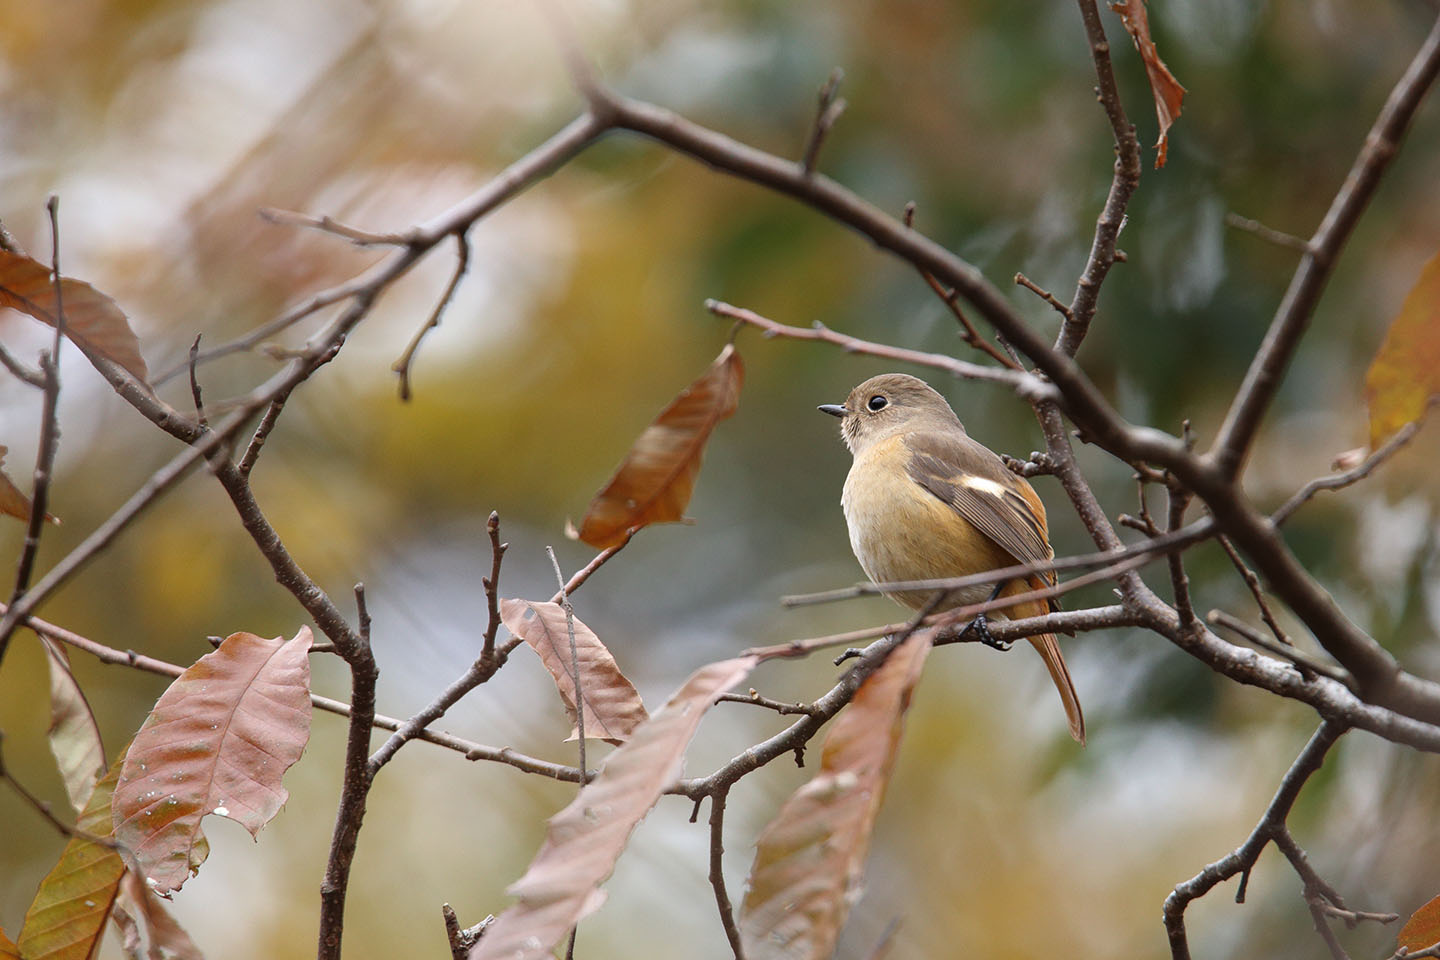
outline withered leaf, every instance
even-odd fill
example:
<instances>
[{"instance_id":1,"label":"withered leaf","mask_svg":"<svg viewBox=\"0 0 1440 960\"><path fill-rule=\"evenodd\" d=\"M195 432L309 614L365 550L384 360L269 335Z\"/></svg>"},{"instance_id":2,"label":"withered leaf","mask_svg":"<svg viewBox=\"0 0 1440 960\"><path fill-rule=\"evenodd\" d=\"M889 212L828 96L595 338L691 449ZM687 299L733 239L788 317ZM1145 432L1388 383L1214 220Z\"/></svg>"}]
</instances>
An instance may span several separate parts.
<instances>
[{"instance_id":1,"label":"withered leaf","mask_svg":"<svg viewBox=\"0 0 1440 960\"><path fill-rule=\"evenodd\" d=\"M1180 115L1185 89L1176 79L1159 55L1150 33L1145 0L1118 0L1110 4L1111 9L1118 13L1126 30L1130 35L1143 61L1155 104L1159 126L1159 136L1156 144L1157 154L1154 165L1157 170L1165 165L1168 151L1168 129Z\"/></svg>"},{"instance_id":2,"label":"withered leaf","mask_svg":"<svg viewBox=\"0 0 1440 960\"><path fill-rule=\"evenodd\" d=\"M126 866L118 852L102 841L111 836L111 801L121 765L119 761L97 782L76 824L79 831L66 845L57 864L43 880L27 912L18 942L18 954L28 960L88 960L96 951Z\"/></svg>"},{"instance_id":3,"label":"withered leaf","mask_svg":"<svg viewBox=\"0 0 1440 960\"><path fill-rule=\"evenodd\" d=\"M931 645L933 631L912 634L861 686L851 703L840 713L825 740L819 773L790 797L760 836L739 923L746 956L752 959L825 960L831 956L850 906L858 898L863 867L873 828L893 766L910 698Z\"/></svg>"},{"instance_id":4,"label":"withered leaf","mask_svg":"<svg viewBox=\"0 0 1440 960\"><path fill-rule=\"evenodd\" d=\"M1369 414L1371 447L1377 449L1398 430L1421 417L1429 403L1440 394L1440 252L1425 264L1415 285L1407 295L1366 374L1365 396Z\"/></svg>"},{"instance_id":5,"label":"withered leaf","mask_svg":"<svg viewBox=\"0 0 1440 960\"><path fill-rule=\"evenodd\" d=\"M30 499L16 486L3 469L4 459L8 452L8 447L0 445L0 513L16 517L25 521L29 520L32 508ZM47 513L45 519L53 523L60 523L57 519Z\"/></svg>"},{"instance_id":6,"label":"withered leaf","mask_svg":"<svg viewBox=\"0 0 1440 960\"><path fill-rule=\"evenodd\" d=\"M200 819L212 813L238 821L254 834L278 812L288 796L280 777L299 757L308 739L311 713L308 652L312 639L309 627L302 627L292 640L262 638L248 633L232 633L215 651L201 658L171 684L145 721L127 753L114 801L115 838L132 851L148 885L161 895L179 888L199 864Z\"/></svg>"},{"instance_id":7,"label":"withered leaf","mask_svg":"<svg viewBox=\"0 0 1440 960\"><path fill-rule=\"evenodd\" d=\"M703 715L722 693L743 680L759 661L753 655L710 664L697 670L669 700L606 760L593 781L586 785L569 805L550 819L544 842L523 877L508 889L519 901L494 920L470 953L470 960L534 960L551 956L550 950L579 920L600 907L605 896L598 886L608 877L635 827L678 774L686 750Z\"/></svg>"},{"instance_id":8,"label":"withered leaf","mask_svg":"<svg viewBox=\"0 0 1440 960\"><path fill-rule=\"evenodd\" d=\"M1430 947L1440 942L1440 896L1436 896L1414 912L1399 932L1398 937L1398 946L1414 952Z\"/></svg>"},{"instance_id":9,"label":"withered leaf","mask_svg":"<svg viewBox=\"0 0 1440 960\"><path fill-rule=\"evenodd\" d=\"M105 756L98 725L86 698L71 670L69 659L64 649L53 640L42 638L50 675L51 716L48 739L72 805L78 813L84 809L98 779L106 774Z\"/></svg>"},{"instance_id":10,"label":"withered leaf","mask_svg":"<svg viewBox=\"0 0 1440 960\"><path fill-rule=\"evenodd\" d=\"M127 871L121 882L121 898L142 919L149 944L148 955L168 957L172 960L203 960L202 953L188 934L165 908L162 899L143 883L133 871Z\"/></svg>"},{"instance_id":11,"label":"withered leaf","mask_svg":"<svg viewBox=\"0 0 1440 960\"><path fill-rule=\"evenodd\" d=\"M708 440L716 424L734 414L743 382L743 363L733 344L727 344L706 373L680 393L639 436L612 479L591 503L578 531L566 530L569 535L601 550L621 543L629 530L653 523L683 521Z\"/></svg>"},{"instance_id":12,"label":"withered leaf","mask_svg":"<svg viewBox=\"0 0 1440 960\"><path fill-rule=\"evenodd\" d=\"M79 345L102 355L118 364L143 382L148 382L147 368L136 337L125 314L111 298L83 281L61 277L61 293L67 334ZM9 307L29 315L51 326L55 326L55 291L49 267L27 256L0 250L0 307Z\"/></svg>"},{"instance_id":13,"label":"withered leaf","mask_svg":"<svg viewBox=\"0 0 1440 960\"><path fill-rule=\"evenodd\" d=\"M601 739L616 745L622 742L649 717L638 692L620 670L612 655L592 630L575 617L573 623L586 737ZM576 717L576 697L566 613L561 604L504 598L499 605L502 620L507 628L534 649L553 678L573 724Z\"/></svg>"}]
</instances>

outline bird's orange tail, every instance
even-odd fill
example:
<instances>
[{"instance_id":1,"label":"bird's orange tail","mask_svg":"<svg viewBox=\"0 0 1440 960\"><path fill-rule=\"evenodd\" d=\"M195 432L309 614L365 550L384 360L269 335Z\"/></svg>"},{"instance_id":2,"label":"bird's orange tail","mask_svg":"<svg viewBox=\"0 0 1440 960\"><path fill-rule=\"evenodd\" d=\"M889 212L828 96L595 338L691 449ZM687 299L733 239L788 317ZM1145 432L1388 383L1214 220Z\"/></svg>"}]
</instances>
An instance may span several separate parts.
<instances>
[{"instance_id":1,"label":"bird's orange tail","mask_svg":"<svg viewBox=\"0 0 1440 960\"><path fill-rule=\"evenodd\" d=\"M1062 653L1054 635L1047 634L1030 638L1031 642L1042 657L1061 698L1067 717L1072 737L1083 746L1086 741L1085 726L1083 712L1072 680Z\"/></svg>"}]
</instances>

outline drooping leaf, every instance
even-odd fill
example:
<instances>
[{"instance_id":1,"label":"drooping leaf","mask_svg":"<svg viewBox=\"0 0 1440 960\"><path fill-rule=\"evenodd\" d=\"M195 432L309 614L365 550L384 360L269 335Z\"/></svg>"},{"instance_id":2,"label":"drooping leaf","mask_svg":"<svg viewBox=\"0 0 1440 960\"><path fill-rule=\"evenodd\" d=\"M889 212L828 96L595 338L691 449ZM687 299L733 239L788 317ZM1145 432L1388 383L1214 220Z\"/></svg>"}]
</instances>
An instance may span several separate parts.
<instances>
[{"instance_id":1,"label":"drooping leaf","mask_svg":"<svg viewBox=\"0 0 1440 960\"><path fill-rule=\"evenodd\" d=\"M115 848L98 841L111 837L111 800L122 765L118 760L106 775L97 782L75 826L86 835L74 835L64 849L59 860L41 884L25 918L18 944L20 955L27 960L87 960L95 954L126 866Z\"/></svg>"},{"instance_id":2,"label":"drooping leaf","mask_svg":"<svg viewBox=\"0 0 1440 960\"><path fill-rule=\"evenodd\" d=\"M1130 35L1143 61L1156 109L1159 126L1159 136L1156 144L1157 154L1154 165L1157 170L1165 165L1168 151L1168 130L1181 113L1181 107L1186 90L1176 79L1159 55L1150 33L1145 0L1117 0L1109 5L1120 17L1125 28Z\"/></svg>"},{"instance_id":3,"label":"drooping leaf","mask_svg":"<svg viewBox=\"0 0 1440 960\"><path fill-rule=\"evenodd\" d=\"M308 652L312 640L309 627L302 627L293 640L263 638L247 633L234 633L177 678L160 698L127 752L114 803L115 837L133 853L148 885L161 895L179 888L196 866L201 818L212 813L237 821L254 834L278 812L288 796L280 777L299 757L308 739L311 712Z\"/></svg>"},{"instance_id":4,"label":"drooping leaf","mask_svg":"<svg viewBox=\"0 0 1440 960\"><path fill-rule=\"evenodd\" d=\"M628 531L651 523L683 521L708 440L715 426L735 412L743 379L743 364L732 343L726 346L706 373L680 393L639 436L614 476L590 504L579 530L567 533L600 550L622 543Z\"/></svg>"},{"instance_id":5,"label":"drooping leaf","mask_svg":"<svg viewBox=\"0 0 1440 960\"><path fill-rule=\"evenodd\" d=\"M30 499L21 491L4 471L3 466L4 460L9 448L0 444L0 512L28 522L32 507ZM47 513L45 519L50 522L59 524L58 520Z\"/></svg>"},{"instance_id":6,"label":"drooping leaf","mask_svg":"<svg viewBox=\"0 0 1440 960\"><path fill-rule=\"evenodd\" d=\"M164 906L162 899L146 886L133 871L127 871L121 882L121 897L135 914L143 921L149 946L148 954L152 957L167 957L173 960L203 960L203 955L194 942Z\"/></svg>"},{"instance_id":7,"label":"drooping leaf","mask_svg":"<svg viewBox=\"0 0 1440 960\"><path fill-rule=\"evenodd\" d=\"M1377 449L1400 428L1420 418L1428 404L1440 394L1440 252L1423 266L1419 279L1404 300L1367 372L1365 394L1369 414L1371 448Z\"/></svg>"},{"instance_id":8,"label":"drooping leaf","mask_svg":"<svg viewBox=\"0 0 1440 960\"><path fill-rule=\"evenodd\" d=\"M754 657L742 657L703 666L624 744L608 757L593 781L586 785L569 805L550 819L544 842L523 877L508 889L520 901L496 918L470 953L470 960L530 960L550 956L550 949L582 918L600 907L605 897L599 886L610 874L632 831L678 774L686 750L704 713L723 692L743 680L759 661Z\"/></svg>"},{"instance_id":9,"label":"drooping leaf","mask_svg":"<svg viewBox=\"0 0 1440 960\"><path fill-rule=\"evenodd\" d=\"M615 744L623 742L648 716L640 696L601 641L585 624L575 617L573 623L586 737L602 739ZM502 620L507 628L534 649L553 677L573 724L576 716L576 697L566 613L560 604L505 598L499 605Z\"/></svg>"},{"instance_id":10,"label":"drooping leaf","mask_svg":"<svg viewBox=\"0 0 1440 960\"><path fill-rule=\"evenodd\" d=\"M50 673L51 719L48 734L49 744L73 807L78 812L84 809L98 779L106 773L105 755L98 725L82 690L72 673L68 656L60 645L48 639L42 638Z\"/></svg>"},{"instance_id":11,"label":"drooping leaf","mask_svg":"<svg viewBox=\"0 0 1440 960\"><path fill-rule=\"evenodd\" d=\"M873 827L893 765L909 700L934 637L929 631L911 635L862 685L826 736L819 773L790 797L760 836L739 923L747 957L751 960L824 960L831 956L851 903L858 897L863 867Z\"/></svg>"},{"instance_id":12,"label":"drooping leaf","mask_svg":"<svg viewBox=\"0 0 1440 960\"><path fill-rule=\"evenodd\" d=\"M61 292L66 332L75 342L112 360L143 382L148 382L148 374L138 341L125 314L112 299L87 283L69 278L61 278ZM53 327L56 323L55 291L49 268L29 257L0 249L0 307L9 307L29 315Z\"/></svg>"},{"instance_id":13,"label":"drooping leaf","mask_svg":"<svg viewBox=\"0 0 1440 960\"><path fill-rule=\"evenodd\" d=\"M1412 952L1427 948L1440 942L1440 896L1436 896L1414 912L1398 933L1398 946L1403 947Z\"/></svg>"}]
</instances>

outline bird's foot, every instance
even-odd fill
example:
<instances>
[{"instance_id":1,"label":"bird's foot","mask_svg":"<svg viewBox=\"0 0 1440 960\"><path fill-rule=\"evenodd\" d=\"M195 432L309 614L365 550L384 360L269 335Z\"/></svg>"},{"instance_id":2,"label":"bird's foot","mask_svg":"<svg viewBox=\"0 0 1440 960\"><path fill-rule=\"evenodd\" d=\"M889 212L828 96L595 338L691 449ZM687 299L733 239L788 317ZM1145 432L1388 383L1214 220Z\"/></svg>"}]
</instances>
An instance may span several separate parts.
<instances>
[{"instance_id":1,"label":"bird's foot","mask_svg":"<svg viewBox=\"0 0 1440 960\"><path fill-rule=\"evenodd\" d=\"M1012 646L1013 642L996 639L990 632L986 615L982 613L976 615L970 623L959 633L961 640L972 633L978 641L987 646L1002 652L1008 651Z\"/></svg>"}]
</instances>

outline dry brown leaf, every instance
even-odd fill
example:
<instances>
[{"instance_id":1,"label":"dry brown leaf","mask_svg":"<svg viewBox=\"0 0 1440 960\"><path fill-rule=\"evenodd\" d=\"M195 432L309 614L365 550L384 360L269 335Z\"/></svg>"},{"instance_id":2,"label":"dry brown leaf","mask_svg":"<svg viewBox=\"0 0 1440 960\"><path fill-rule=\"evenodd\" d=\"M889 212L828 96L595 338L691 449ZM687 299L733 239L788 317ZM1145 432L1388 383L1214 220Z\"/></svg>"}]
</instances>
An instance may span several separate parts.
<instances>
[{"instance_id":1,"label":"dry brown leaf","mask_svg":"<svg viewBox=\"0 0 1440 960\"><path fill-rule=\"evenodd\" d=\"M716 425L736 412L743 376L743 363L733 344L727 344L707 372L679 394L639 436L614 476L591 503L578 531L569 528L567 534L601 550L621 543L629 530L653 523L682 521L688 505L708 439Z\"/></svg>"},{"instance_id":2,"label":"dry brown leaf","mask_svg":"<svg viewBox=\"0 0 1440 960\"><path fill-rule=\"evenodd\" d=\"M894 763L906 711L933 639L931 630L911 635L861 687L826 736L819 773L790 797L760 836L739 923L747 957L751 960L825 960L831 956L850 905L858 898L864 863L873 827Z\"/></svg>"},{"instance_id":3,"label":"dry brown leaf","mask_svg":"<svg viewBox=\"0 0 1440 960\"><path fill-rule=\"evenodd\" d=\"M111 836L111 800L122 763L118 762L98 781L75 826L86 834L71 837L56 865L45 878L27 912L19 938L19 954L27 960L89 960L97 950L126 865L113 847L96 841Z\"/></svg>"},{"instance_id":4,"label":"dry brown leaf","mask_svg":"<svg viewBox=\"0 0 1440 960\"><path fill-rule=\"evenodd\" d=\"M10 515L25 521L29 520L32 507L30 499L20 490L3 470L4 459L8 452L8 447L0 445L0 513ZM45 519L50 522L58 524L59 520L47 513Z\"/></svg>"},{"instance_id":5,"label":"dry brown leaf","mask_svg":"<svg viewBox=\"0 0 1440 960\"><path fill-rule=\"evenodd\" d=\"M612 655L590 628L575 617L573 623L586 737L600 739L619 745L649 717L638 692L620 670ZM573 724L576 717L574 682L567 615L560 604L505 598L498 606L506 628L534 649L553 678Z\"/></svg>"},{"instance_id":6,"label":"dry brown leaf","mask_svg":"<svg viewBox=\"0 0 1440 960\"><path fill-rule=\"evenodd\" d=\"M61 293L67 334L79 345L102 355L118 364L143 382L148 382L148 374L138 341L125 314L112 299L85 282L61 277ZM29 315L53 327L55 323L55 290L49 267L27 256L0 250L0 307L9 307Z\"/></svg>"},{"instance_id":7,"label":"dry brown leaf","mask_svg":"<svg viewBox=\"0 0 1440 960\"><path fill-rule=\"evenodd\" d=\"M203 955L191 938L166 909L161 898L148 888L133 871L127 871L121 882L121 896L143 921L149 944L148 954L153 957L161 956L177 960L204 960Z\"/></svg>"},{"instance_id":8,"label":"dry brown leaf","mask_svg":"<svg viewBox=\"0 0 1440 960\"><path fill-rule=\"evenodd\" d=\"M308 651L312 639L309 627L302 627L293 640L263 638L247 633L234 633L177 678L160 698L128 750L114 801L115 838L133 852L148 885L161 895L179 888L199 864L200 819L212 813L238 821L254 834L279 811L288 796L280 777L299 757L308 739L311 712Z\"/></svg>"},{"instance_id":9,"label":"dry brown leaf","mask_svg":"<svg viewBox=\"0 0 1440 960\"><path fill-rule=\"evenodd\" d=\"M1440 394L1440 252L1427 262L1391 324L1366 376L1365 396L1370 418L1370 440L1372 449L1377 449L1398 430L1421 417L1429 403Z\"/></svg>"},{"instance_id":10,"label":"dry brown leaf","mask_svg":"<svg viewBox=\"0 0 1440 960\"><path fill-rule=\"evenodd\" d=\"M1157 154L1154 166L1157 170L1165 165L1168 151L1168 129L1180 115L1185 89L1176 79L1159 55L1150 33L1145 0L1119 0L1110 4L1111 9L1118 13L1126 30L1130 35L1143 61L1155 104L1159 126L1159 136L1156 144Z\"/></svg>"},{"instance_id":11,"label":"dry brown leaf","mask_svg":"<svg viewBox=\"0 0 1440 960\"><path fill-rule=\"evenodd\" d=\"M605 896L598 886L610 875L632 832L679 773L686 750L704 713L724 691L745 679L758 661L756 657L742 657L703 666L645 723L607 759L593 781L586 785L569 805L550 819L544 842L523 877L508 889L519 901L493 921L469 955L469 960L534 960L551 956L550 950L582 918L600 907Z\"/></svg>"},{"instance_id":12,"label":"dry brown leaf","mask_svg":"<svg viewBox=\"0 0 1440 960\"><path fill-rule=\"evenodd\" d=\"M1398 937L1398 946L1403 947L1412 952L1418 951L1440 943L1440 896L1436 896L1414 912L1399 932Z\"/></svg>"},{"instance_id":13,"label":"dry brown leaf","mask_svg":"<svg viewBox=\"0 0 1440 960\"><path fill-rule=\"evenodd\" d=\"M98 725L84 694L74 676L65 650L54 641L42 637L50 674L51 719L47 738L72 805L78 813L84 809L96 783L106 773L107 765Z\"/></svg>"}]
</instances>

